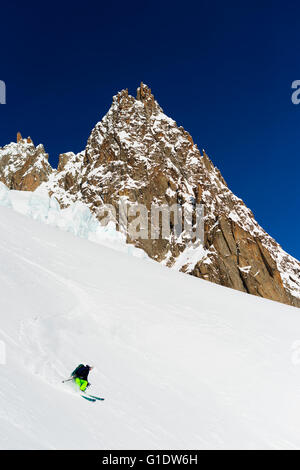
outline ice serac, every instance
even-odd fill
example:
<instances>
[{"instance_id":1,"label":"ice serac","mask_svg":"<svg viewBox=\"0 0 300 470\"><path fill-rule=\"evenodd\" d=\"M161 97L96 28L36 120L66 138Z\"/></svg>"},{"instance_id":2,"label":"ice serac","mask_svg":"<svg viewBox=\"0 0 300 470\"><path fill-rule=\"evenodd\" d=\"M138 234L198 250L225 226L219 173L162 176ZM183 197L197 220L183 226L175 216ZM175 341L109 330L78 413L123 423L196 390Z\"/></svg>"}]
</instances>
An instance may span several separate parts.
<instances>
[{"instance_id":1,"label":"ice serac","mask_svg":"<svg viewBox=\"0 0 300 470\"><path fill-rule=\"evenodd\" d=\"M52 170L46 158L41 159L44 163L39 165L40 177L35 180L36 185L23 181L27 170L31 178L37 161L32 155L30 161L25 155L37 152L33 144L18 137L18 143L0 149L0 180L12 189L34 189L42 182L42 186L59 201L61 207L65 208L77 201L87 205L97 217L102 204L112 204L117 210L121 201L143 204L149 212L152 205L177 205L189 213L193 213L196 204L203 204L205 212L205 232L204 247L191 244L189 233L183 232L179 238L172 235L167 239L131 239L127 231L127 242L145 251L151 258L169 267L218 284L259 296L300 307L300 263L283 251L279 244L262 229L244 203L230 191L220 172L213 164L205 151L200 152L189 133L164 113L147 85L141 83L135 98L129 94L127 89L119 92L114 98L108 113L96 125L89 136L85 150L77 154L70 152L60 156L58 170ZM4 170L8 173L2 177Z\"/></svg>"},{"instance_id":2,"label":"ice serac","mask_svg":"<svg viewBox=\"0 0 300 470\"><path fill-rule=\"evenodd\" d=\"M0 149L0 181L6 185L9 189L33 191L43 182L47 181L50 175L53 171L48 161L48 156L42 144L35 147L30 137L24 140L18 131L17 138L17 143L13 142Z\"/></svg>"}]
</instances>

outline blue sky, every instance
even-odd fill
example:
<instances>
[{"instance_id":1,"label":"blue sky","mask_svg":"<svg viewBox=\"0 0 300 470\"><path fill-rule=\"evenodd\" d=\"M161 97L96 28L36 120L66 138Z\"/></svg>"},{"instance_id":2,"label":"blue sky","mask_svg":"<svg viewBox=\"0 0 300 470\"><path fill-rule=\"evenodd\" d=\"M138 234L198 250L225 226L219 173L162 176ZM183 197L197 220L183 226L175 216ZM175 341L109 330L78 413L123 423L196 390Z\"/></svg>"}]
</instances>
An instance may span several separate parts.
<instances>
[{"instance_id":1,"label":"blue sky","mask_svg":"<svg viewBox=\"0 0 300 470\"><path fill-rule=\"evenodd\" d=\"M7 83L7 105L0 105L0 147L13 140L18 130L25 136L30 135L36 144L43 143L50 156L50 162L56 166L59 153L83 150L91 130L107 111L114 95L122 88L128 88L133 95L141 80L149 85L164 111L189 131L200 148L205 148L214 163L221 171L230 188L252 209L258 221L289 253L300 259L299 233L300 105L296 106L291 103L291 82L300 78L300 6L297 2L281 1L222 2L218 1L166 2L83 2L52 2L49 7L28 2L1 5L1 56L0 79Z\"/></svg>"}]
</instances>

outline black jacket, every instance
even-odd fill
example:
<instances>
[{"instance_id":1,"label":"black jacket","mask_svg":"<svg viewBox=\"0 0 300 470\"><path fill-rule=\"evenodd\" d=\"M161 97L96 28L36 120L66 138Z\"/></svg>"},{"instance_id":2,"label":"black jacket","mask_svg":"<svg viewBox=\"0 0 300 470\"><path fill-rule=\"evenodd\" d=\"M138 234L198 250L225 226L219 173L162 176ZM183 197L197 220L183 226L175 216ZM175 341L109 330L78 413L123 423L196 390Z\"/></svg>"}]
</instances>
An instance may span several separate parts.
<instances>
[{"instance_id":1,"label":"black jacket","mask_svg":"<svg viewBox=\"0 0 300 470\"><path fill-rule=\"evenodd\" d=\"M89 367L83 366L81 368L80 367L76 373L75 377L85 380L88 380L88 375L90 371Z\"/></svg>"}]
</instances>

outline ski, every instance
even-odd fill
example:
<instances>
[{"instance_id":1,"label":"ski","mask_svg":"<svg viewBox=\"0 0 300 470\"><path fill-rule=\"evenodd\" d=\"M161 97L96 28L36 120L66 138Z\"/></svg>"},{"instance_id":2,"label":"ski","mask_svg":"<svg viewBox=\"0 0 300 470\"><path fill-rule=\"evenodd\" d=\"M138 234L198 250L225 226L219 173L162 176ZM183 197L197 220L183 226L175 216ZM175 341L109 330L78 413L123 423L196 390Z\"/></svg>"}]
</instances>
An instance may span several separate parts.
<instances>
[{"instance_id":1,"label":"ski","mask_svg":"<svg viewBox=\"0 0 300 470\"><path fill-rule=\"evenodd\" d=\"M87 400L91 402L95 402L98 401L94 398L88 396L82 395L80 396Z\"/></svg>"},{"instance_id":2,"label":"ski","mask_svg":"<svg viewBox=\"0 0 300 470\"><path fill-rule=\"evenodd\" d=\"M95 400L104 401L105 399L101 397L98 397L93 395L87 394L87 396Z\"/></svg>"},{"instance_id":3,"label":"ski","mask_svg":"<svg viewBox=\"0 0 300 470\"><path fill-rule=\"evenodd\" d=\"M90 401L104 401L104 398L96 396L90 394L84 393L84 395L80 395L84 398Z\"/></svg>"}]
</instances>

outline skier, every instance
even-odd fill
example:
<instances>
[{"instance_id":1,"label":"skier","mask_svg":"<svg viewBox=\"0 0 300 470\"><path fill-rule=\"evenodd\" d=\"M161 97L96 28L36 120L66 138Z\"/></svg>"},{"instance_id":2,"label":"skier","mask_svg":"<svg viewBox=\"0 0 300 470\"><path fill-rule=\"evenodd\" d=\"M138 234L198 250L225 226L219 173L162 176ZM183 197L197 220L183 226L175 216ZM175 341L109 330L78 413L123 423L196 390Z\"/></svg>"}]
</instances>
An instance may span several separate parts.
<instances>
[{"instance_id":1,"label":"skier","mask_svg":"<svg viewBox=\"0 0 300 470\"><path fill-rule=\"evenodd\" d=\"M88 365L84 366L85 365L81 364L76 367L76 369L72 372L71 376L79 387L81 391L85 391L88 386L89 388L90 384L88 381L88 376L93 367L92 367Z\"/></svg>"}]
</instances>

